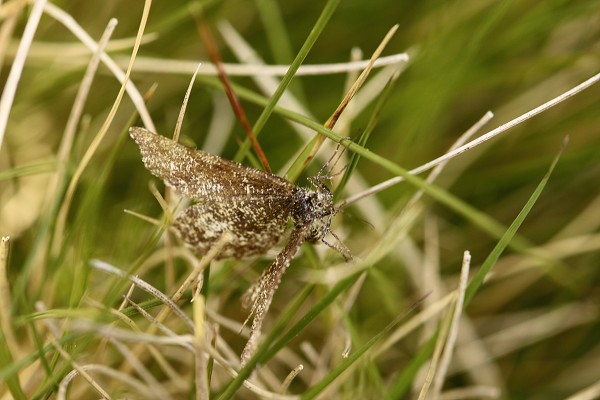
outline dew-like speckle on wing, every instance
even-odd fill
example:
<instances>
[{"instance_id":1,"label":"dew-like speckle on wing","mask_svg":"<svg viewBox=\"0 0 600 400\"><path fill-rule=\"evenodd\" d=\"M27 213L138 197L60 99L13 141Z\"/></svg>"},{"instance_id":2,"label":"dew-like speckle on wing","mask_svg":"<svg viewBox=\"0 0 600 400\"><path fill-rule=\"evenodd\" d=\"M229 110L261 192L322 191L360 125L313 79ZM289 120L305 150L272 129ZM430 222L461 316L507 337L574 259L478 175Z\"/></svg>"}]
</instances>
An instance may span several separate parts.
<instances>
[{"instance_id":1,"label":"dew-like speckle on wing","mask_svg":"<svg viewBox=\"0 0 600 400\"><path fill-rule=\"evenodd\" d=\"M215 258L242 258L264 254L279 241L285 230L290 214L290 204L279 204L273 208L273 201L248 200L236 200L233 204L219 202L195 204L180 212L175 219L173 226L182 240L195 250L198 255L206 254L225 232L230 232L231 238Z\"/></svg>"},{"instance_id":2,"label":"dew-like speckle on wing","mask_svg":"<svg viewBox=\"0 0 600 400\"><path fill-rule=\"evenodd\" d=\"M231 198L239 197L261 199L269 198L290 200L295 186L281 177L246 166L197 149L192 149L143 128L133 127L130 131L130 135L140 147L143 161L146 167L151 173L160 178L177 192L191 199L207 201L226 201Z\"/></svg>"},{"instance_id":3,"label":"dew-like speckle on wing","mask_svg":"<svg viewBox=\"0 0 600 400\"><path fill-rule=\"evenodd\" d=\"M183 241L191 247L199 255L205 254L225 231L231 233L231 239L218 254L216 258L242 258L265 253L279 241L287 225L293 205L293 193L298 189L283 178L239 164L205 152L186 147L171 140L141 128L132 128L130 133L140 148L143 161L147 169L179 193L199 202L180 212L176 217L173 227Z\"/></svg>"}]
</instances>

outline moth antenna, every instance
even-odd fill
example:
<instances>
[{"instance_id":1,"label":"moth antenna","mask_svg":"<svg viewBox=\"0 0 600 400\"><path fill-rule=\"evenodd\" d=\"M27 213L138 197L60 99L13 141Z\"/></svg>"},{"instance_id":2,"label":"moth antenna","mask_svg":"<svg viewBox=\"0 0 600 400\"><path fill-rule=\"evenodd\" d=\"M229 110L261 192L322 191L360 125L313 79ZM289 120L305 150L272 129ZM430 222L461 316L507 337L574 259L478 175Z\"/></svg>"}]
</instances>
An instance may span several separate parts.
<instances>
[{"instance_id":1,"label":"moth antenna","mask_svg":"<svg viewBox=\"0 0 600 400\"><path fill-rule=\"evenodd\" d=\"M351 141L351 138L347 137L342 139L338 142L332 155L326 163L322 166L317 175L317 177L323 178L330 177L334 177L338 175L331 172L335 167L339 161L346 150L346 147L341 145L345 141ZM343 148L341 152L339 150L341 146Z\"/></svg>"},{"instance_id":2,"label":"moth antenna","mask_svg":"<svg viewBox=\"0 0 600 400\"><path fill-rule=\"evenodd\" d=\"M345 165L336 172L332 174L324 176L322 177L325 179L327 179L331 181L332 179L337 177L339 176L348 168L349 164L350 163L346 163Z\"/></svg>"}]
</instances>

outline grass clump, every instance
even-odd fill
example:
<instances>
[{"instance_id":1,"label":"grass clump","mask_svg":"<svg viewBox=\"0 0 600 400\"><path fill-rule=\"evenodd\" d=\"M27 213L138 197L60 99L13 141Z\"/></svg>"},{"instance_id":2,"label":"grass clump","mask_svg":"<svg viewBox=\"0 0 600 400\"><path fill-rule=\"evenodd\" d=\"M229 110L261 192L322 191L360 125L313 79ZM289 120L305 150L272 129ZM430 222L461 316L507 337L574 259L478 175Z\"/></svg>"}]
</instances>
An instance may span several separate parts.
<instances>
[{"instance_id":1,"label":"grass clump","mask_svg":"<svg viewBox=\"0 0 600 400\"><path fill-rule=\"evenodd\" d=\"M598 157L600 145L595 49L598 45L597 2L530 2L490 4L472 1L432 6L426 2L322 3L260 1L255 3L185 2L147 4L146 9L123 2L73 2L65 9L39 1L29 9L22 4L2 3L0 134L0 377L0 393L11 398L409 398L597 398L598 307ZM182 143L262 168L246 140L199 34L198 23L210 28L228 80L274 172L303 186L332 155L336 141L347 149L336 166L347 167L333 178L337 204L344 207L332 226L355 258L350 262L326 246L304 245L274 296L256 355L241 369L238 358L248 335L240 299L275 254L240 261L199 259L169 233L172 208L187 201L163 194L164 184L149 177L126 130L136 124L169 137L179 121ZM339 117L334 112L390 29L399 26L364 83ZM178 117L187 85L202 59L183 121ZM528 112L560 96L559 105ZM479 145L477 140L488 131L494 138Z\"/></svg>"}]
</instances>

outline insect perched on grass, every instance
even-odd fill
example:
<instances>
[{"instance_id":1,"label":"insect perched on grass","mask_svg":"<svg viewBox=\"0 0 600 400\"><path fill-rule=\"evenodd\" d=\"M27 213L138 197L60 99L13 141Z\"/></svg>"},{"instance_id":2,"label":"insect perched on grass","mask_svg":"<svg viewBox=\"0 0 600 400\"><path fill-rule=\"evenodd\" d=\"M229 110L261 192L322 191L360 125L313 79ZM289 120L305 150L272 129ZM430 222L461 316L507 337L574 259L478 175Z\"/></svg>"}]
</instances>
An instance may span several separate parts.
<instances>
[{"instance_id":1,"label":"insect perched on grass","mask_svg":"<svg viewBox=\"0 0 600 400\"><path fill-rule=\"evenodd\" d=\"M349 257L347 249L327 243L324 238L330 230L331 221L336 212L331 191L318 179L310 179L315 189L307 189L299 187L281 177L221 158L215 155L186 147L174 141L139 127L132 127L129 133L139 146L145 167L154 175L164 180L166 184L180 194L198 202L178 213L172 227L179 237L199 255L204 255L225 234L229 234L229 239L215 258L242 258L264 254L280 240L284 233L290 218L294 221L294 227L285 246L244 297L244 306L251 306L250 318L252 318L251 335L241 355L242 366L248 361L256 349L262 323L281 279L292 259L304 241L315 243L320 241L340 251L345 257Z\"/></svg>"}]
</instances>

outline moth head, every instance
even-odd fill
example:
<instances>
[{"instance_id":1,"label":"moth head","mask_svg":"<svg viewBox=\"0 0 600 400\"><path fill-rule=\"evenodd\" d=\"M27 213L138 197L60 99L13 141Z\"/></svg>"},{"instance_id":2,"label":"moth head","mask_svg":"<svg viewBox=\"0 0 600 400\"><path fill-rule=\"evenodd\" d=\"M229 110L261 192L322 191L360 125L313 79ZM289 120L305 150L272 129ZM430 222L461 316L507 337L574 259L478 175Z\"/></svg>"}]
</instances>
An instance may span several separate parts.
<instances>
[{"instance_id":1,"label":"moth head","mask_svg":"<svg viewBox=\"0 0 600 400\"><path fill-rule=\"evenodd\" d=\"M294 222L298 226L307 226L308 230L306 240L313 243L322 240L330 229L331 221L336 211L333 202L333 195L326 186L325 189L319 188L319 190L306 190L302 189L299 193L298 200L293 215Z\"/></svg>"}]
</instances>

